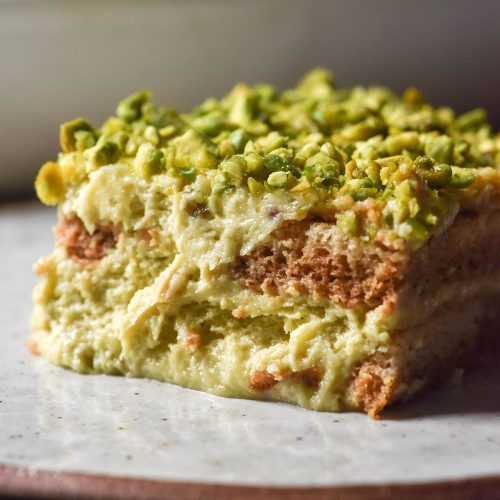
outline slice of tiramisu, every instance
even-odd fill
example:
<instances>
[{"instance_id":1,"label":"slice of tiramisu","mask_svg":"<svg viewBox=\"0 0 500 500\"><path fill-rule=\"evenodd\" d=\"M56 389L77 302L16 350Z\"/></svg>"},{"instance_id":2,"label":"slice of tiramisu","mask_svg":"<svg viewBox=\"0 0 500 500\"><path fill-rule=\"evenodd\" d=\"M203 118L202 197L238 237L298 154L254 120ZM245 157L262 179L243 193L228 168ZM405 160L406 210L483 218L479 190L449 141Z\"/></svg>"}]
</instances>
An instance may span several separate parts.
<instances>
[{"instance_id":1,"label":"slice of tiramisu","mask_svg":"<svg viewBox=\"0 0 500 500\"><path fill-rule=\"evenodd\" d=\"M277 400L319 410L362 410L374 416L394 400L406 399L430 383L451 373L474 348L482 335L499 335L492 326L500 304L500 136L493 133L481 109L458 116L449 108L433 108L416 89L410 88L401 97L382 87L336 89L329 72L317 70L306 76L296 88L279 93L271 85L238 85L222 100L208 99L188 115L153 105L147 92L136 93L120 103L116 113L97 129L81 118L64 124L61 129L61 152L57 160L44 164L35 182L38 195L45 204L58 205L55 251L37 263L35 270L45 277L35 290L34 339L39 353L53 363L85 373L107 373L154 378L224 396Z\"/></svg>"}]
</instances>

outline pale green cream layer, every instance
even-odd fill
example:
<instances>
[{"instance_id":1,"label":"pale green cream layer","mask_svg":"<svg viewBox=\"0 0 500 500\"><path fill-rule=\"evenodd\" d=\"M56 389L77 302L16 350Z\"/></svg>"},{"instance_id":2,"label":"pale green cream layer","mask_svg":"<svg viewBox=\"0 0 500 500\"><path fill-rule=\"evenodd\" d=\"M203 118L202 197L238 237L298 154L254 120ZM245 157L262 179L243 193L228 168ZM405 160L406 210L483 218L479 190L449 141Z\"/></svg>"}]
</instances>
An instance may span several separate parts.
<instances>
[{"instance_id":1,"label":"pale green cream layer","mask_svg":"<svg viewBox=\"0 0 500 500\"><path fill-rule=\"evenodd\" d=\"M259 200L241 188L227 197L204 195L204 176L200 176L191 187L180 191L171 188L169 176L157 176L154 183L147 183L131 173L128 165L119 163L101 168L90 174L88 182L77 186L60 209L62 216L78 215L91 232L100 221L119 223L123 230L115 249L94 267L86 268L66 257L64 249L57 249L38 264L38 271L46 275L35 291L36 308L33 322L40 353L52 362L82 372L118 373L159 379L224 396L277 399L320 410L339 410L349 405L341 396L354 367L377 350L383 350L389 341L387 320L379 309L367 313L351 311L336 305L299 298L268 297L242 288L227 277L225 269L237 256L248 253L286 219L300 219L309 208L292 200L287 192L267 193ZM277 375L305 370L313 366L323 375L317 388L310 387L298 378L285 378L267 392L250 389L250 374L255 371L266 371ZM211 217L201 217L188 214L197 203L207 203ZM142 240L136 235L139 229L155 229L159 235L155 242ZM200 346L196 349L186 348L186 340L194 332L200 336Z\"/></svg>"}]
</instances>

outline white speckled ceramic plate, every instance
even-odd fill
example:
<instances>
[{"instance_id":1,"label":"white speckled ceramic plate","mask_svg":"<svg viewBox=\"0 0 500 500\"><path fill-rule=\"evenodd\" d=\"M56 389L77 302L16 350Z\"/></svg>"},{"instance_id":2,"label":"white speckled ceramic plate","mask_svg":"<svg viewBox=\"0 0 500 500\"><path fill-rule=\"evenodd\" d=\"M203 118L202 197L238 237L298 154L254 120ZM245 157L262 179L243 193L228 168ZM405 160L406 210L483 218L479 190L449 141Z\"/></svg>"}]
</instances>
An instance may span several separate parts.
<instances>
[{"instance_id":1,"label":"white speckled ceramic plate","mask_svg":"<svg viewBox=\"0 0 500 500\"><path fill-rule=\"evenodd\" d=\"M283 404L219 398L155 381L103 376L84 376L63 370L29 354L24 342L28 336L32 286L36 282L30 267L37 257L50 251L52 244L51 228L55 217L54 212L34 204L0 206L0 381L0 464L35 469L186 482L287 487L313 487L430 482L500 475L500 371L494 366L466 374L463 383L432 392L408 404L391 409L378 422L360 414L318 413Z\"/></svg>"}]
</instances>

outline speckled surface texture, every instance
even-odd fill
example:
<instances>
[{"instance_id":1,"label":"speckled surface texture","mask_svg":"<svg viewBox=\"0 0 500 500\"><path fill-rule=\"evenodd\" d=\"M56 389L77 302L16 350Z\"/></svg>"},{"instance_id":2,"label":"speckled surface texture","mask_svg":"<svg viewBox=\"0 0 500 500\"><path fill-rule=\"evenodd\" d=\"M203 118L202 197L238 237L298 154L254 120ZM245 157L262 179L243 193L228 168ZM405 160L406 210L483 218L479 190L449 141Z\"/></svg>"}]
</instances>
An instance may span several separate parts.
<instances>
[{"instance_id":1,"label":"speckled surface texture","mask_svg":"<svg viewBox=\"0 0 500 500\"><path fill-rule=\"evenodd\" d=\"M500 474L500 370L492 367L466 374L463 383L430 393L411 403L389 410L378 422L359 414L336 414L318 413L280 404L223 399L153 381L103 376L84 376L63 370L29 354L25 347L31 309L31 290L36 279L30 268L38 256L49 252L52 245L51 227L54 222L54 212L34 204L0 205L0 339L0 464L27 466L47 470L63 470L125 476L238 484L296 486L428 481Z\"/></svg>"}]
</instances>

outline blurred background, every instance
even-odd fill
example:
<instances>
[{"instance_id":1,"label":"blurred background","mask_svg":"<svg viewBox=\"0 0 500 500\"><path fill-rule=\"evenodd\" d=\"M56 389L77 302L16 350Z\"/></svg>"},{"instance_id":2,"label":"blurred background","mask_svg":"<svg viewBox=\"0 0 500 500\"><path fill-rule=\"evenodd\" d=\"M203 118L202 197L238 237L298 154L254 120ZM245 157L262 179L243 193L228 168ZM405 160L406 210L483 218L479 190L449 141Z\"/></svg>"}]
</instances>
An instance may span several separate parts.
<instances>
[{"instance_id":1,"label":"blurred background","mask_svg":"<svg viewBox=\"0 0 500 500\"><path fill-rule=\"evenodd\" d=\"M44 161L55 158L58 151L58 132L60 123L77 116L85 116L97 125L113 112L118 101L132 91L148 87L154 92L156 102L186 111L209 95L222 96L238 81L272 83L281 88L291 86L305 72L318 64L333 69L339 86L378 83L403 91L409 84L419 87L433 104L451 106L461 112L477 106L486 108L495 127L500 129L500 0L417 0L140 0L0 0L0 200L33 196L32 183L37 170Z\"/></svg>"}]
</instances>

